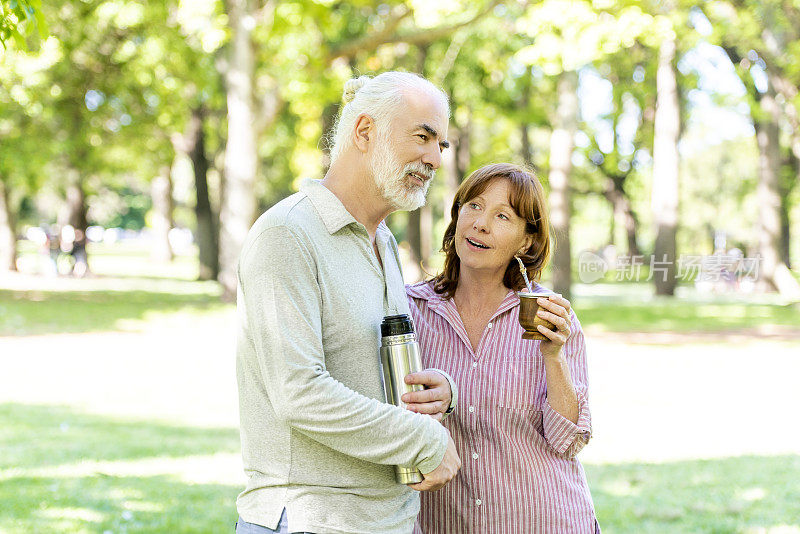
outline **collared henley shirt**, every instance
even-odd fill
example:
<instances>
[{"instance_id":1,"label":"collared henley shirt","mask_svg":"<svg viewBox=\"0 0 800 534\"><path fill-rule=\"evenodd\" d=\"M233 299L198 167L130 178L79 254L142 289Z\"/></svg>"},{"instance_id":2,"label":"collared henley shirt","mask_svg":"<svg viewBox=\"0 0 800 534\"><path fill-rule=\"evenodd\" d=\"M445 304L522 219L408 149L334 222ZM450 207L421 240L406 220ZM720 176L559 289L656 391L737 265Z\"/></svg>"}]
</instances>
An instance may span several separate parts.
<instances>
[{"instance_id":1,"label":"collared henley shirt","mask_svg":"<svg viewBox=\"0 0 800 534\"><path fill-rule=\"evenodd\" d=\"M380 324L384 316L409 312L395 239L384 223L377 228L376 241L383 266L379 263L365 227L356 221L334 194L317 181L308 181L293 195L276 204L256 221L246 239L239 262L237 367L242 455L248 485L236 500L239 514L243 520L275 529L286 507L290 532L339 533L411 533L419 507L419 493L395 481L394 465L409 465L429 473L443 461L449 435L443 426L430 417L386 404L379 359Z\"/></svg>"}]
</instances>

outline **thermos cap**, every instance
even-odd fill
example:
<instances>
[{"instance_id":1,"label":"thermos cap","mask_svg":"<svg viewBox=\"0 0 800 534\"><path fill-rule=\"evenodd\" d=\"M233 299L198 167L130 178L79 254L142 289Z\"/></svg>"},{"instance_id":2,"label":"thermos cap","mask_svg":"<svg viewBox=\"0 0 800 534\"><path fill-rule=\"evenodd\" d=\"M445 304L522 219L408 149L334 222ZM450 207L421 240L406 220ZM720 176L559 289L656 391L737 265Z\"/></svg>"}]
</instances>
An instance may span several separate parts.
<instances>
[{"instance_id":1,"label":"thermos cap","mask_svg":"<svg viewBox=\"0 0 800 534\"><path fill-rule=\"evenodd\" d=\"M381 333L382 337L411 334L414 333L413 325L409 316L405 314L399 315L385 316L381 324Z\"/></svg>"}]
</instances>

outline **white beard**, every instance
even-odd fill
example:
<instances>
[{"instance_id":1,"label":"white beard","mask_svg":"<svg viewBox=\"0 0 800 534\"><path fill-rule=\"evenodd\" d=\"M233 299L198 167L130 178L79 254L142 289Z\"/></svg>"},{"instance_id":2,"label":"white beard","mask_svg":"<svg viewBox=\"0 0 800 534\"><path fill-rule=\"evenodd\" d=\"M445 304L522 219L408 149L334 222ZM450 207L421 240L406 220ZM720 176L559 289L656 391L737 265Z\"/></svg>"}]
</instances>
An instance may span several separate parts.
<instances>
[{"instance_id":1,"label":"white beard","mask_svg":"<svg viewBox=\"0 0 800 534\"><path fill-rule=\"evenodd\" d=\"M412 211L424 205L428 189L435 171L420 163L410 163L401 168L395 153L390 147L388 140L379 140L378 146L372 159L371 166L375 182L382 195L395 209L408 211ZM414 172L426 177L422 186L418 186L411 183L411 179L407 174Z\"/></svg>"}]
</instances>

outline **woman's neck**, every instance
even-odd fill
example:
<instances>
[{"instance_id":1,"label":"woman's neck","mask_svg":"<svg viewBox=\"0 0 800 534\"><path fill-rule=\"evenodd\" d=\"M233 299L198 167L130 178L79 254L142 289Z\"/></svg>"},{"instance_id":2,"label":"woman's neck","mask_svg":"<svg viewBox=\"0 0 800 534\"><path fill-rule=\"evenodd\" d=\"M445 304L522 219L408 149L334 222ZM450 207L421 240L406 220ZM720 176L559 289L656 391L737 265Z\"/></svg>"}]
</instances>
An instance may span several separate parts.
<instances>
[{"instance_id":1,"label":"woman's neck","mask_svg":"<svg viewBox=\"0 0 800 534\"><path fill-rule=\"evenodd\" d=\"M454 294L455 303L460 310L473 310L494 311L510 290L503 285L503 272L497 272L491 273L462 268L459 274L458 285Z\"/></svg>"}]
</instances>

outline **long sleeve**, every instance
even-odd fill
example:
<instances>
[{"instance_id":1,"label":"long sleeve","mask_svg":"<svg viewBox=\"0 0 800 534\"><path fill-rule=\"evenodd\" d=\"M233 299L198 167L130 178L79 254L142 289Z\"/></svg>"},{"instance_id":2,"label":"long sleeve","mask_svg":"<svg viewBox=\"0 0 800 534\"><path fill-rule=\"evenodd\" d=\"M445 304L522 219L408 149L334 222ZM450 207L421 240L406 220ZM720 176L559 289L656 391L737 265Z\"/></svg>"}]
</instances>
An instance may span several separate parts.
<instances>
[{"instance_id":1,"label":"long sleeve","mask_svg":"<svg viewBox=\"0 0 800 534\"><path fill-rule=\"evenodd\" d=\"M570 373L577 396L578 406L578 421L574 423L553 409L547 399L543 404L543 418L544 438L554 451L565 457L574 457L588 442L591 436L591 418L588 401L588 377L585 341L580 323L573 310L571 316L572 331L563 349L564 357L568 364Z\"/></svg>"},{"instance_id":2,"label":"long sleeve","mask_svg":"<svg viewBox=\"0 0 800 534\"><path fill-rule=\"evenodd\" d=\"M344 454L374 463L415 466L425 473L436 468L443 459L448 441L447 431L432 418L400 409L352 390L333 377L326 369L323 342L322 297L315 260L311 250L285 226L272 226L258 235L240 261L240 296L260 369L265 391L279 418L297 431L322 444Z\"/></svg>"}]
</instances>

